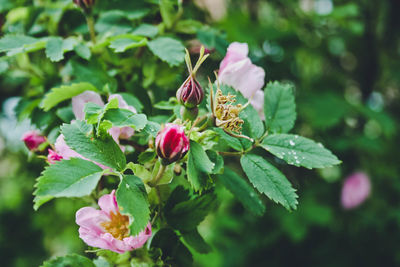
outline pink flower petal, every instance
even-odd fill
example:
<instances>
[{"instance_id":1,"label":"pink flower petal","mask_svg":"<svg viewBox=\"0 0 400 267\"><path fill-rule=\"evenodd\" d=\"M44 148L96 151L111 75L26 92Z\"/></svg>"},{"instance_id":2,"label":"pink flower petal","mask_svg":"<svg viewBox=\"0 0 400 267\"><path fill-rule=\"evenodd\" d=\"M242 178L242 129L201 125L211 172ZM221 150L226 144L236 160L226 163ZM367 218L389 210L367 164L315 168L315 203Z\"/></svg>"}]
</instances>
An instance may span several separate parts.
<instances>
[{"instance_id":1,"label":"pink flower petal","mask_svg":"<svg viewBox=\"0 0 400 267\"><path fill-rule=\"evenodd\" d=\"M230 86L236 90L240 91L246 99L251 99L251 103L259 113L260 117L264 120L264 115L262 111L263 107L263 98L259 99L263 94L262 87L264 86L265 72L261 67L254 65L248 57L248 46L244 43L232 43L228 48L225 58L221 61L218 79L221 84L225 84Z\"/></svg>"},{"instance_id":2,"label":"pink flower petal","mask_svg":"<svg viewBox=\"0 0 400 267\"><path fill-rule=\"evenodd\" d=\"M257 91L251 100L250 103L255 109L258 113L261 119L263 120L265 119L264 108L264 91L260 90L258 91Z\"/></svg>"},{"instance_id":3,"label":"pink flower petal","mask_svg":"<svg viewBox=\"0 0 400 267\"><path fill-rule=\"evenodd\" d=\"M85 228L89 230L95 234L100 234L104 232L103 228L101 227L101 223L106 221L109 220L107 214L100 210L95 209L91 207L84 207L77 211L76 216L76 223L83 228Z\"/></svg>"},{"instance_id":4,"label":"pink flower petal","mask_svg":"<svg viewBox=\"0 0 400 267\"><path fill-rule=\"evenodd\" d=\"M119 210L115 195L115 190L114 190L109 194L104 195L99 199L98 203L102 211L103 211L107 214L110 214L110 212L113 212L115 215L118 211L119 213Z\"/></svg>"},{"instance_id":5,"label":"pink flower petal","mask_svg":"<svg viewBox=\"0 0 400 267\"><path fill-rule=\"evenodd\" d=\"M218 78L220 83L228 85L241 92L245 97L249 99L259 90L261 90L264 84L265 72L262 68L255 65L251 63L250 59L247 58L233 64L227 65L224 70L220 73Z\"/></svg>"},{"instance_id":6,"label":"pink flower petal","mask_svg":"<svg viewBox=\"0 0 400 267\"><path fill-rule=\"evenodd\" d=\"M100 106L104 106L104 103L101 98L100 95L92 91L85 91L79 95L72 98L72 106L73 112L77 120L83 120L85 119L84 108L85 104L91 102L96 104Z\"/></svg>"}]
</instances>

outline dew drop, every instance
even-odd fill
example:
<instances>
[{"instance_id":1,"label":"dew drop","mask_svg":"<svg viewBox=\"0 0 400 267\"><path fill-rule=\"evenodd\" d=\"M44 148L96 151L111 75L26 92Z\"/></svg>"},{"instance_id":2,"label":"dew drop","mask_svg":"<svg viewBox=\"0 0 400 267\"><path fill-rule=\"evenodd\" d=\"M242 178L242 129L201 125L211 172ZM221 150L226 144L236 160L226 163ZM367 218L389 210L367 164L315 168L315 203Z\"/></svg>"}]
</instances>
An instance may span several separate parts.
<instances>
[{"instance_id":1,"label":"dew drop","mask_svg":"<svg viewBox=\"0 0 400 267\"><path fill-rule=\"evenodd\" d=\"M289 143L292 147L293 146L295 145L295 142L292 140L290 140Z\"/></svg>"}]
</instances>

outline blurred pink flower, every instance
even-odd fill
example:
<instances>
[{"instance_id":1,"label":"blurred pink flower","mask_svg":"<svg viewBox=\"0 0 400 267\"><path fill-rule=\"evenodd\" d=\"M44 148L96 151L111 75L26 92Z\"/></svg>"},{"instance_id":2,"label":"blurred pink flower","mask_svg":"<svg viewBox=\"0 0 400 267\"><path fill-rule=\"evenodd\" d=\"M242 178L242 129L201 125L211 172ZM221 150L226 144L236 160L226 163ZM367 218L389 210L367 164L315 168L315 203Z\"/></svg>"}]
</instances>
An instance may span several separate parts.
<instances>
[{"instance_id":1,"label":"blurred pink flower","mask_svg":"<svg viewBox=\"0 0 400 267\"><path fill-rule=\"evenodd\" d=\"M99 199L98 204L100 207L100 211L91 207L84 207L77 211L76 216L76 223L80 226L79 231L79 235L82 240L90 246L106 249L119 253L121 253L142 247L147 240L151 237L152 231L150 221L144 231L135 236L131 236L129 233L129 217L121 214L115 196L115 189L111 193L103 196Z\"/></svg>"},{"instance_id":2,"label":"blurred pink flower","mask_svg":"<svg viewBox=\"0 0 400 267\"><path fill-rule=\"evenodd\" d=\"M39 147L39 145L45 142L47 142L46 141L45 137L40 135L35 131L28 131L22 136L21 140L24 141L25 144L30 151L35 150Z\"/></svg>"},{"instance_id":3,"label":"blurred pink flower","mask_svg":"<svg viewBox=\"0 0 400 267\"><path fill-rule=\"evenodd\" d=\"M53 150L52 149L48 149L48 154L47 159L49 163L49 164L53 164L57 161L59 161L64 158Z\"/></svg>"},{"instance_id":4,"label":"blurred pink flower","mask_svg":"<svg viewBox=\"0 0 400 267\"><path fill-rule=\"evenodd\" d=\"M344 209L352 209L357 207L365 201L370 194L371 188L370 180L366 174L362 172L356 172L346 178L343 185L342 189L341 198L341 203Z\"/></svg>"},{"instance_id":5,"label":"blurred pink flower","mask_svg":"<svg viewBox=\"0 0 400 267\"><path fill-rule=\"evenodd\" d=\"M102 100L100 95L92 91L86 91L72 98L72 106L73 112L77 120L84 120L85 118L84 108L86 103L90 103L88 102L94 103L100 106L104 106L104 102Z\"/></svg>"},{"instance_id":6,"label":"blurred pink flower","mask_svg":"<svg viewBox=\"0 0 400 267\"><path fill-rule=\"evenodd\" d=\"M219 83L228 85L241 92L243 96L250 100L252 105L258 112L262 118L264 117L263 110L264 100L262 88L264 84L265 72L261 67L254 65L248 57L249 48L246 43L233 42L228 48L226 56L221 62L218 77Z\"/></svg>"}]
</instances>

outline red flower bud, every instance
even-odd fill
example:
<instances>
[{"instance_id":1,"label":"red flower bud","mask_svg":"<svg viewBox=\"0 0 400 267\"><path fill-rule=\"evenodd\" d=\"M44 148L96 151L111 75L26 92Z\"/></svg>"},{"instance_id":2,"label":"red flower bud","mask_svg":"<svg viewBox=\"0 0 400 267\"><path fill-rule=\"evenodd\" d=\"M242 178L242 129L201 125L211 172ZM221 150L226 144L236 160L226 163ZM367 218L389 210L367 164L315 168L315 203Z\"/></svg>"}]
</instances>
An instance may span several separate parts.
<instances>
[{"instance_id":1,"label":"red flower bud","mask_svg":"<svg viewBox=\"0 0 400 267\"><path fill-rule=\"evenodd\" d=\"M155 143L158 156L163 160L163 164L167 165L183 158L188 151L190 146L188 137L185 134L184 130L182 126L176 124L168 123L157 135Z\"/></svg>"},{"instance_id":2,"label":"red flower bud","mask_svg":"<svg viewBox=\"0 0 400 267\"><path fill-rule=\"evenodd\" d=\"M36 150L39 146L41 144L45 142L46 142L46 138L40 135L35 131L30 131L28 132L27 132L23 135L22 140L30 151Z\"/></svg>"},{"instance_id":3,"label":"red flower bud","mask_svg":"<svg viewBox=\"0 0 400 267\"><path fill-rule=\"evenodd\" d=\"M79 7L85 10L85 11L89 9L95 4L95 0L73 0L74 3Z\"/></svg>"},{"instance_id":4,"label":"red flower bud","mask_svg":"<svg viewBox=\"0 0 400 267\"><path fill-rule=\"evenodd\" d=\"M176 95L179 102L181 104L188 108L193 108L199 105L202 101L204 96L204 92L200 85L195 78L194 78L192 74L182 85L178 90Z\"/></svg>"},{"instance_id":5,"label":"red flower bud","mask_svg":"<svg viewBox=\"0 0 400 267\"><path fill-rule=\"evenodd\" d=\"M54 165L55 161L59 161L64 158L51 149L48 149L48 154L47 158L49 163Z\"/></svg>"}]
</instances>

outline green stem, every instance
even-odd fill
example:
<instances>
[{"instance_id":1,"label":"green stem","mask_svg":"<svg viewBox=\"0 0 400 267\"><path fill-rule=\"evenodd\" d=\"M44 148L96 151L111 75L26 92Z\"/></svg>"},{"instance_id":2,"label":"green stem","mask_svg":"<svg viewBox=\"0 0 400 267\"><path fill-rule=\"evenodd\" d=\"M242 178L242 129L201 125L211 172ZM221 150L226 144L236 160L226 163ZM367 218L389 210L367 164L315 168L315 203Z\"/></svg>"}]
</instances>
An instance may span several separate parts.
<instances>
[{"instance_id":1,"label":"green stem","mask_svg":"<svg viewBox=\"0 0 400 267\"><path fill-rule=\"evenodd\" d=\"M89 15L86 15L86 18L89 31L92 43L94 44L92 45L96 44L96 37L94 23L94 19L92 15L91 14L87 14Z\"/></svg>"},{"instance_id":2,"label":"green stem","mask_svg":"<svg viewBox=\"0 0 400 267\"><path fill-rule=\"evenodd\" d=\"M160 166L160 167L156 176L155 177L149 184L153 186L154 187L158 185L158 183L160 180L165 171L167 166L161 163Z\"/></svg>"}]
</instances>

